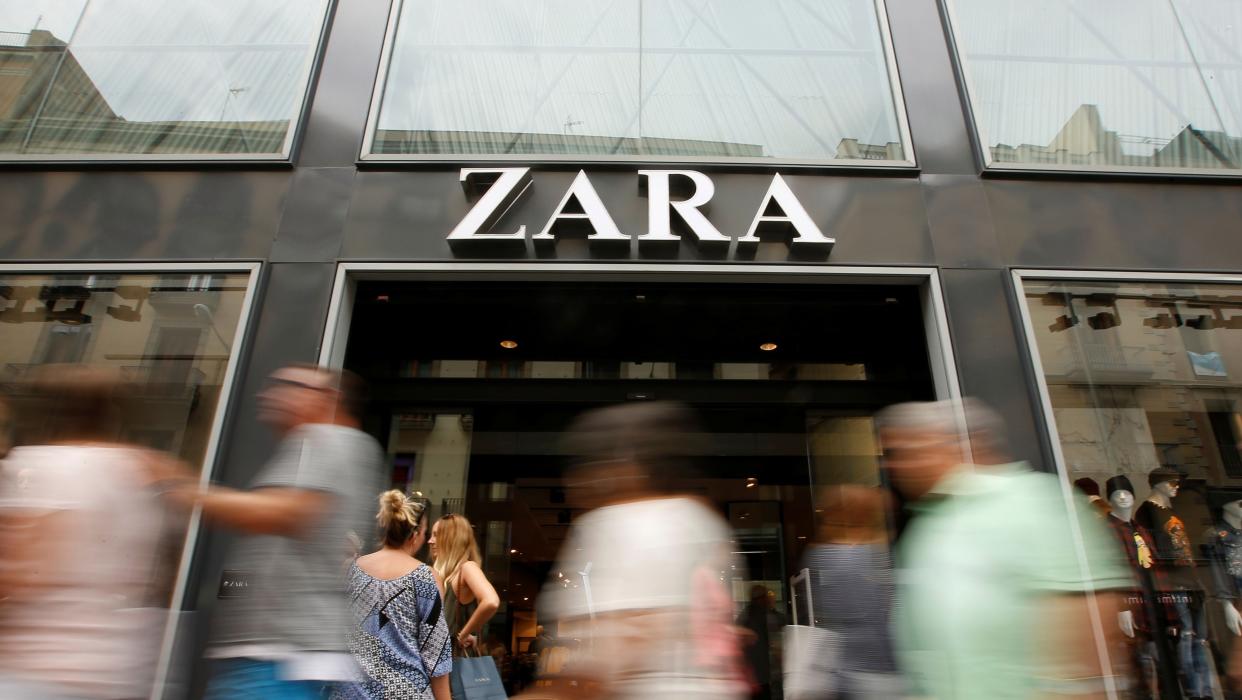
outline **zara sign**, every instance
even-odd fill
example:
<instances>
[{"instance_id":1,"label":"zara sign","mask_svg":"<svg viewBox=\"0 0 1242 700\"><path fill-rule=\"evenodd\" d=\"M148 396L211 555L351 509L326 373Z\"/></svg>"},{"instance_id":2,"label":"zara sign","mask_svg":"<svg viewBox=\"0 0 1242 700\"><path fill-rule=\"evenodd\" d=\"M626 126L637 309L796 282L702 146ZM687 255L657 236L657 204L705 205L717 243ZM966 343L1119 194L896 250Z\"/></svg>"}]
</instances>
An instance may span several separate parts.
<instances>
[{"instance_id":1,"label":"zara sign","mask_svg":"<svg viewBox=\"0 0 1242 700\"><path fill-rule=\"evenodd\" d=\"M727 250L732 238L719 230L702 211L715 194L715 184L705 173L689 170L638 170L640 189L648 199L647 229L636 236L641 248L678 245L683 237L673 229L674 216L699 247ZM478 199L446 238L454 248L482 244L525 250L528 231L525 223L507 231L496 231L497 224L530 190L532 183L530 167L508 167L500 168L462 168L459 178L468 198ZM737 239L737 251L746 252L770 234L784 236L793 253L827 256L835 240L823 234L780 174L774 174L744 236ZM626 247L634 236L621 231L602 201L586 172L580 170L538 232L528 236L537 245L549 245L566 233L584 234L593 248Z\"/></svg>"}]
</instances>

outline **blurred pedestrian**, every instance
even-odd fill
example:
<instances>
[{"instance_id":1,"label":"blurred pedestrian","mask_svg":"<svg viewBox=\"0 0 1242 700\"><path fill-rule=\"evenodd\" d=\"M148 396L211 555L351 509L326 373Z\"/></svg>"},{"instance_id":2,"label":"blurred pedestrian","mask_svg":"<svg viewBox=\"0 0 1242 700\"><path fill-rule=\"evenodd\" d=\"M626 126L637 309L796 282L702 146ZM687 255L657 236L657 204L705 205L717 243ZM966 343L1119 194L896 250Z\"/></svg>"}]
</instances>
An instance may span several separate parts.
<instances>
[{"instance_id":1,"label":"blurred pedestrian","mask_svg":"<svg viewBox=\"0 0 1242 700\"><path fill-rule=\"evenodd\" d=\"M887 470L893 484L906 496L917 512L902 536L898 551L899 581L896 628L900 664L920 695L935 698L975 699L1026 698L1038 696L1111 697L1128 660L1109 655L1116 633L1121 591L1132 587L1132 579L1094 516L1080 499L1067 499L1054 476L1033 472L1023 464L999 464L1003 441L1002 422L991 410L975 402L964 412L972 419L969 435L960 429L956 402L905 403L887 408L876 417ZM988 466L965 465L968 444L975 438ZM1088 561L1079 558L1078 541Z\"/></svg>"},{"instance_id":2,"label":"blurred pedestrian","mask_svg":"<svg viewBox=\"0 0 1242 700\"><path fill-rule=\"evenodd\" d=\"M12 410L8 402L0 395L0 460L4 459L13 447L14 429L14 424Z\"/></svg>"},{"instance_id":3,"label":"blurred pedestrian","mask_svg":"<svg viewBox=\"0 0 1242 700\"><path fill-rule=\"evenodd\" d=\"M450 700L448 676L452 666L451 644L442 604L442 583L431 568L414 557L427 538L429 530L425 502L412 500L398 490L390 490L380 495L380 508L376 517L381 532L382 548L358 558L348 574L348 591L353 602L354 630L350 637L350 648L361 669L362 681L343 685L334 693L334 698L362 698L379 700L395 697L411 700Z\"/></svg>"},{"instance_id":4,"label":"blurred pedestrian","mask_svg":"<svg viewBox=\"0 0 1242 700\"><path fill-rule=\"evenodd\" d=\"M0 679L26 684L20 691L5 685L5 697L137 698L150 694L166 603L160 549L171 523L157 494L146 488L147 465L154 453L118 440L123 419L118 406L119 377L101 369L72 366L49 366L39 369L30 386L47 443L13 448L3 463L4 480L0 482Z\"/></svg>"},{"instance_id":5,"label":"blurred pedestrian","mask_svg":"<svg viewBox=\"0 0 1242 700\"><path fill-rule=\"evenodd\" d=\"M436 522L429 542L435 570L445 584L445 614L453 643L454 657L478 645L478 634L499 608L499 596L481 568L482 560L472 526L464 516L448 513Z\"/></svg>"},{"instance_id":6,"label":"blurred pedestrian","mask_svg":"<svg viewBox=\"0 0 1242 700\"><path fill-rule=\"evenodd\" d=\"M355 678L357 670L345 642L352 623L342 584L342 557L351 548L350 533L368 532L372 499L380 489L382 454L378 442L358 428L362 386L354 375L306 365L293 365L274 372L259 397L260 418L282 438L276 452L244 491L218 486L204 490L168 469L158 475L168 497L186 506L200 505L207 520L248 534L236 547L224 573L235 593L217 603L214 634L208 654L219 666L208 687L207 698L317 698L335 683Z\"/></svg>"},{"instance_id":7,"label":"blurred pedestrian","mask_svg":"<svg viewBox=\"0 0 1242 700\"><path fill-rule=\"evenodd\" d=\"M730 592L734 561L730 553L731 530L723 519L708 503L675 493L674 482L700 448L701 431L689 410L678 404L658 402L626 404L592 411L578 418L568 432L567 447L576 460L567 481L576 498L595 508L574 522L540 603L540 613L558 621L560 636L583 639L582 647L562 672L575 681L555 686L564 697L579 691L588 697L604 696L618 700L661 698L746 698L738 630L732 625L733 607Z\"/></svg>"},{"instance_id":8,"label":"blurred pedestrian","mask_svg":"<svg viewBox=\"0 0 1242 700\"><path fill-rule=\"evenodd\" d=\"M842 700L857 700L861 698L901 698L905 684L897 669L890 630L891 613L895 594L889 532L889 517L892 511L892 500L886 489L859 485L840 485L824 488L816 505L820 513L816 542L805 552L803 566L811 572L814 625L832 632L837 641L838 654L835 663L836 697Z\"/></svg>"},{"instance_id":9,"label":"blurred pedestrian","mask_svg":"<svg viewBox=\"0 0 1242 700\"><path fill-rule=\"evenodd\" d=\"M751 694L752 700L770 700L773 696L773 670L779 667L779 660L775 658L784 622L775 611L775 593L763 584L755 584L750 589L749 600L735 624L746 632L743 641L743 654L753 686Z\"/></svg>"}]
</instances>

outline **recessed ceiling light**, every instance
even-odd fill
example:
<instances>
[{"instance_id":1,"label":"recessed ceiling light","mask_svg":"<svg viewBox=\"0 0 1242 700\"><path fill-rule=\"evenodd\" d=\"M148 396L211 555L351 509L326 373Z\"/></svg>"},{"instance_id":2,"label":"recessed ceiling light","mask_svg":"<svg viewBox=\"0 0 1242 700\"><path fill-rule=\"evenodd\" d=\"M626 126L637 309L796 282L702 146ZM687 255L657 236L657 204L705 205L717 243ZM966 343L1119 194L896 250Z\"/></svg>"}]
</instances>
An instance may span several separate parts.
<instances>
[{"instance_id":1,"label":"recessed ceiling light","mask_svg":"<svg viewBox=\"0 0 1242 700\"><path fill-rule=\"evenodd\" d=\"M514 349L518 347L518 343L514 340L506 339L499 342L500 346L505 349Z\"/></svg>"},{"instance_id":2,"label":"recessed ceiling light","mask_svg":"<svg viewBox=\"0 0 1242 700\"><path fill-rule=\"evenodd\" d=\"M775 350L779 347L776 343L768 342L760 344L759 349L766 352Z\"/></svg>"}]
</instances>

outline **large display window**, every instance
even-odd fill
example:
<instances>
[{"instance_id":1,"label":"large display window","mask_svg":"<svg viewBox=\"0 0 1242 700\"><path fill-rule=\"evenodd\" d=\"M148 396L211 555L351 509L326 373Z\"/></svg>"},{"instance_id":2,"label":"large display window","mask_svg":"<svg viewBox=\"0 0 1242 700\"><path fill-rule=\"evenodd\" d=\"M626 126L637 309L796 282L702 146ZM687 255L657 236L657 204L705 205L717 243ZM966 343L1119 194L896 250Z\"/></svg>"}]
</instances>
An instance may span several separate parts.
<instances>
[{"instance_id":1,"label":"large display window","mask_svg":"<svg viewBox=\"0 0 1242 700\"><path fill-rule=\"evenodd\" d=\"M914 159L882 0L729 0L707 3L678 0L525 0L501 3L473 0L398 0L395 4L362 156L367 159L410 160L471 156L567 159L649 159L808 162L912 167Z\"/></svg>"},{"instance_id":2,"label":"large display window","mask_svg":"<svg viewBox=\"0 0 1242 700\"><path fill-rule=\"evenodd\" d=\"M251 3L240 0L92 0L30 0L0 4L0 160L274 160L287 158L301 114L330 3L325 0Z\"/></svg>"},{"instance_id":3,"label":"large display window","mask_svg":"<svg viewBox=\"0 0 1242 700\"><path fill-rule=\"evenodd\" d=\"M945 0L984 163L988 168L1235 175L1242 173L1242 58L1235 48L1242 44L1242 5L1228 0L1096 0L1088 3L1057 0Z\"/></svg>"},{"instance_id":4,"label":"large display window","mask_svg":"<svg viewBox=\"0 0 1242 700\"><path fill-rule=\"evenodd\" d=\"M121 422L115 428L114 440L168 451L201 471L205 483L213 463L257 281L258 264L230 265L172 264L99 266L63 265L47 268L35 265L0 265L0 398L9 404L11 436L15 444L39 444L46 439L47 417L28 388L27 380L41 365L70 364L104 369L121 380L123 389L119 394ZM187 520L169 524L151 585L151 600L178 611L187 575L195 523ZM165 640L167 654L177 619L172 617Z\"/></svg>"},{"instance_id":5,"label":"large display window","mask_svg":"<svg viewBox=\"0 0 1242 700\"><path fill-rule=\"evenodd\" d=\"M1100 521L1118 535L1118 556L1125 555L1135 570L1135 589L1127 599L1134 626L1124 631L1136 674L1134 685L1147 697L1219 697L1229 653L1242 638L1242 373L1242 278L1196 279L1187 275L1143 280L1130 276L1017 273L1056 458L1073 497L1095 500Z\"/></svg>"}]
</instances>

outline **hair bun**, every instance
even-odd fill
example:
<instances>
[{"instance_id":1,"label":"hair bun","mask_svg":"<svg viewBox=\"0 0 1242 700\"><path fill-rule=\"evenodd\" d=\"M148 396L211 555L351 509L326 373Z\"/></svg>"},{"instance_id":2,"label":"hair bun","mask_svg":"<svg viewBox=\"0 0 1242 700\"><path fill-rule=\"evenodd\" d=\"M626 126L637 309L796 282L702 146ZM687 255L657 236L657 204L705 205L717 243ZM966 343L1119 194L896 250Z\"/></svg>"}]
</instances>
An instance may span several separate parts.
<instances>
[{"instance_id":1,"label":"hair bun","mask_svg":"<svg viewBox=\"0 0 1242 700\"><path fill-rule=\"evenodd\" d=\"M386 528L395 522L405 520L407 501L404 492L394 489L382 493L379 498L380 508L377 518L381 527Z\"/></svg>"}]
</instances>

